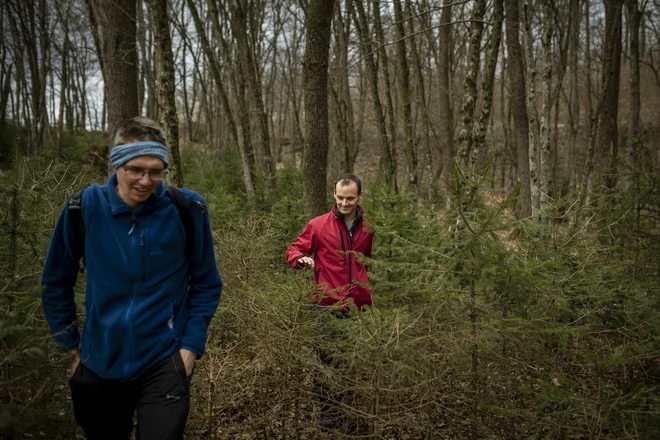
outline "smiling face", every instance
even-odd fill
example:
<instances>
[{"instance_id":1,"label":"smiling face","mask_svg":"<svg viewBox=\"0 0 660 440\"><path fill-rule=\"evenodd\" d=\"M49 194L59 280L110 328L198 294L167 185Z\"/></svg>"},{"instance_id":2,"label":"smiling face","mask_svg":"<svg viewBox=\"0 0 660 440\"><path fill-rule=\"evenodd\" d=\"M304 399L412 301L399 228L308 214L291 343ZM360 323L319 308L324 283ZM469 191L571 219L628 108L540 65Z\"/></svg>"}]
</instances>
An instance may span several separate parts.
<instances>
[{"instance_id":1,"label":"smiling face","mask_svg":"<svg viewBox=\"0 0 660 440\"><path fill-rule=\"evenodd\" d=\"M129 207L134 208L148 199L155 190L160 182L159 180L152 180L147 172L140 179L131 178L124 167L141 169L145 171L163 170L166 166L162 160L152 156L140 156L130 160L117 168L117 177L118 183L117 188L117 192L120 197Z\"/></svg>"},{"instance_id":2,"label":"smiling face","mask_svg":"<svg viewBox=\"0 0 660 440\"><path fill-rule=\"evenodd\" d=\"M355 218L357 206L362 200L362 193L358 193L358 187L356 183L351 181L344 185L343 186L341 181L335 184L334 195L339 212L343 215L345 220L351 221Z\"/></svg>"}]
</instances>

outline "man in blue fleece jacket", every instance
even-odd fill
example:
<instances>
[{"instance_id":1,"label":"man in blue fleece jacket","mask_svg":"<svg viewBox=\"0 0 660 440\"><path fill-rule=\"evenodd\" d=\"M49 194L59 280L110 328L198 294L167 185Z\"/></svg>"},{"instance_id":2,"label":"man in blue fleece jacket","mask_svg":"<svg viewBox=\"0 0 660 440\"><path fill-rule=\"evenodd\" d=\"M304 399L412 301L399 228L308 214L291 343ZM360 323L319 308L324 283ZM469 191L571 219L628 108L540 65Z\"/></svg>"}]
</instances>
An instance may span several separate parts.
<instances>
[{"instance_id":1,"label":"man in blue fleece jacket","mask_svg":"<svg viewBox=\"0 0 660 440\"><path fill-rule=\"evenodd\" d=\"M160 127L149 118L137 117L120 126L116 133L110 159L115 172L104 186L95 184L85 189L82 196L82 221L85 228L83 253L80 233L72 228L70 209L65 205L56 224L42 274L42 302L46 319L57 341L70 352L72 361L70 383L75 416L88 439L129 439L133 429L133 414L137 412L137 438L141 440L160 439L182 439L189 408L190 379L195 363L204 353L208 327L220 300L222 283L216 264L209 218L205 200L197 193L187 189L179 190L188 202L194 221L194 237L187 237L180 215L163 182L169 162L167 144ZM79 332L73 291L83 254L86 270L85 320L81 336ZM186 239L194 241L186 253Z\"/></svg>"}]
</instances>

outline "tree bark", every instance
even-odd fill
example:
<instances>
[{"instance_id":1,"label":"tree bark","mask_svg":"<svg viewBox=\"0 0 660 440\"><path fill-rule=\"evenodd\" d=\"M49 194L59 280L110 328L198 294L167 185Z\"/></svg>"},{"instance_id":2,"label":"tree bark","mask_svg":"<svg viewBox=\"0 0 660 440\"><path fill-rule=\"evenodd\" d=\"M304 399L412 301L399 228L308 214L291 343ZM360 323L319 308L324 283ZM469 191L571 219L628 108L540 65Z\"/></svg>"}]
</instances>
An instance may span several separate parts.
<instances>
[{"instance_id":1,"label":"tree bark","mask_svg":"<svg viewBox=\"0 0 660 440\"><path fill-rule=\"evenodd\" d=\"M411 51L411 57L415 74L418 104L421 108L423 129L422 127L422 150L425 154L426 170L427 170L428 194L432 209L435 208L437 200L437 186L436 177L441 173L435 169L442 169L442 164L434 166L434 158L433 149L431 143L431 133L433 133L437 149L439 142L439 137L430 118L426 83L427 82L424 76L423 67L416 41L413 40L410 45ZM409 18L410 35L417 35L416 29L414 23L414 19ZM410 0L406 0L406 8L409 17L413 17L413 12L412 5ZM420 176L419 180L421 186L422 177ZM428 83L432 82L430 77Z\"/></svg>"},{"instance_id":2,"label":"tree bark","mask_svg":"<svg viewBox=\"0 0 660 440\"><path fill-rule=\"evenodd\" d=\"M248 201L254 211L257 206L257 196L254 181L254 165L251 153L245 143L240 141L237 128L229 101L220 69L215 52L210 43L196 6L192 0L186 0L202 47L206 56L207 62L214 82L218 90L227 121L230 137L239 150L241 159L242 173ZM207 103L206 109L211 109ZM206 118L210 122L212 118ZM208 97L203 97L208 101ZM203 81L202 77L199 81Z\"/></svg>"},{"instance_id":3,"label":"tree bark","mask_svg":"<svg viewBox=\"0 0 660 440\"><path fill-rule=\"evenodd\" d=\"M543 52L542 99L542 105L540 129L540 142L539 169L540 173L539 177L540 191L539 206L542 211L550 205L550 191L552 184L552 173L551 164L552 160L551 149L551 121L552 99L552 70L553 66L552 51L552 19L550 0L544 0L542 4L543 8L542 43ZM541 219L542 223L546 223L548 219L547 214L542 214Z\"/></svg>"},{"instance_id":4,"label":"tree bark","mask_svg":"<svg viewBox=\"0 0 660 440\"><path fill-rule=\"evenodd\" d=\"M494 86L494 82L500 47L503 15L503 0L495 0L492 25L492 30L490 40L490 45L487 56L485 69L482 81L482 108L478 122L474 130L473 138L472 161L475 165L480 152L479 150L485 146L487 127L490 120L492 106Z\"/></svg>"},{"instance_id":5,"label":"tree bark","mask_svg":"<svg viewBox=\"0 0 660 440\"><path fill-rule=\"evenodd\" d=\"M637 138L639 137L640 125L641 92L640 81L640 23L642 14L638 5L638 0L626 0L628 16L628 27L630 38L630 115L628 125L627 160L628 164L632 169L636 169L638 164L638 143Z\"/></svg>"},{"instance_id":6,"label":"tree bark","mask_svg":"<svg viewBox=\"0 0 660 440\"><path fill-rule=\"evenodd\" d=\"M394 193L398 192L395 158L392 155L392 151L390 145L390 140L387 134L386 123L378 85L378 73L374 56L374 51L370 39L368 23L363 4L360 0L354 0L353 18L359 35L360 43L360 49L368 78L368 83L373 106L377 129L379 135L381 156L382 174L389 189Z\"/></svg>"},{"instance_id":7,"label":"tree bark","mask_svg":"<svg viewBox=\"0 0 660 440\"><path fill-rule=\"evenodd\" d=\"M386 104L385 109L390 132L388 145L389 151L389 156L392 162L392 167L396 172L397 168L397 134L395 113L395 108L392 97L392 82L390 78L388 55L385 44L385 40L380 11L380 1L373 1L374 30L376 37L376 46L375 50L378 55L376 62L376 67L380 66L380 70L383 75L383 84L384 82L383 92ZM398 181L395 186L394 191L398 193Z\"/></svg>"},{"instance_id":8,"label":"tree bark","mask_svg":"<svg viewBox=\"0 0 660 440\"><path fill-rule=\"evenodd\" d=\"M606 37L603 70L604 86L602 90L602 103L599 114L597 136L594 165L597 170L602 173L600 181L607 188L614 188L617 179L618 141L618 105L621 63L622 43L622 3L618 0L604 0L606 22L605 27L605 33Z\"/></svg>"},{"instance_id":9,"label":"tree bark","mask_svg":"<svg viewBox=\"0 0 660 440\"><path fill-rule=\"evenodd\" d=\"M67 104L67 90L69 89L68 66L69 36L69 14L70 10L66 11L66 17L61 10L58 10L59 19L63 28L62 46L60 51L61 57L60 89L59 100L58 125L57 130L55 158L60 160L62 153L62 144L64 127L65 111Z\"/></svg>"},{"instance_id":10,"label":"tree bark","mask_svg":"<svg viewBox=\"0 0 660 440\"><path fill-rule=\"evenodd\" d=\"M569 44L568 48L569 54L569 67L570 71L569 86L569 117L570 141L568 159L568 165L570 174L569 179L569 187L574 190L577 186L576 164L577 152L577 140L580 121L579 77L579 46L581 13L580 0L570 0L569 25L568 36Z\"/></svg>"},{"instance_id":11,"label":"tree bark","mask_svg":"<svg viewBox=\"0 0 660 440\"><path fill-rule=\"evenodd\" d=\"M412 118L410 75L408 63L408 55L406 45L406 36L404 26L404 16L401 5L400 0L393 0L396 35L397 39L396 47L398 70L398 74L404 130L404 149L406 160L406 189L412 192L413 200L419 199L419 186L417 164L417 150L413 131ZM415 44L413 40L410 44Z\"/></svg>"},{"instance_id":12,"label":"tree bark","mask_svg":"<svg viewBox=\"0 0 660 440\"><path fill-rule=\"evenodd\" d=\"M526 62L526 104L529 127L528 133L529 139L529 159L532 214L536 213L540 207L540 201L541 197L539 176L540 172L539 167L539 127L536 103L536 77L537 75L536 62L533 51L533 39L532 30L533 12L531 0L527 0L523 5L524 15L523 19Z\"/></svg>"},{"instance_id":13,"label":"tree bark","mask_svg":"<svg viewBox=\"0 0 660 440\"><path fill-rule=\"evenodd\" d=\"M311 2L307 8L306 25L306 37L305 52L303 64L303 81L305 120L305 135L303 168L304 200L305 211L308 217L315 217L327 211L326 192L328 137L328 77L329 51L334 0L326 0L322 2Z\"/></svg>"},{"instance_id":14,"label":"tree bark","mask_svg":"<svg viewBox=\"0 0 660 440\"><path fill-rule=\"evenodd\" d=\"M168 15L168 0L148 0L150 13L154 36L158 100L160 123L168 142L170 162L169 168L170 170L169 177L172 184L178 187L183 187L184 183L179 150L179 123L177 114L175 93L176 89L173 57Z\"/></svg>"},{"instance_id":15,"label":"tree bark","mask_svg":"<svg viewBox=\"0 0 660 440\"><path fill-rule=\"evenodd\" d=\"M457 158L461 170L464 177L469 180L472 173L471 167L476 164L471 163L471 151L473 144L473 130L475 113L477 98L477 81L480 69L480 49L483 32L483 22L486 6L486 0L476 0L473 5L469 36L468 61L467 70L464 81L463 92L463 102L461 110L461 128L458 135L459 147Z\"/></svg>"},{"instance_id":16,"label":"tree bark","mask_svg":"<svg viewBox=\"0 0 660 440\"><path fill-rule=\"evenodd\" d=\"M454 158L455 154L454 137L454 115L451 94L452 87L451 82L451 66L450 62L452 46L451 41L451 32L452 28L451 24L452 9L454 0L443 0L443 7L440 18L440 27L438 33L439 54L438 59L439 93L439 113L441 133L441 152L443 159L443 176L441 180L441 190L444 195L447 202L446 205L449 206L450 181L454 172Z\"/></svg>"},{"instance_id":17,"label":"tree bark","mask_svg":"<svg viewBox=\"0 0 660 440\"><path fill-rule=\"evenodd\" d=\"M105 89L105 98L107 105L107 128L111 143L116 129L123 121L139 115L138 100L138 74L136 38L136 0L115 0L111 2L105 2L101 0L86 0L89 8L91 20L101 66Z\"/></svg>"},{"instance_id":18,"label":"tree bark","mask_svg":"<svg viewBox=\"0 0 660 440\"><path fill-rule=\"evenodd\" d=\"M44 134L48 120L46 96L47 80L50 69L50 18L46 0L38 0L26 2L15 0L10 0L7 2L9 9L8 17L16 40L22 40L22 45L15 50L20 51L24 50L26 55L30 72L30 113L26 120L29 124L30 132L28 140L28 154L38 154L43 146Z\"/></svg>"},{"instance_id":19,"label":"tree bark","mask_svg":"<svg viewBox=\"0 0 660 440\"><path fill-rule=\"evenodd\" d=\"M337 121L339 136L341 140L339 147L341 151L341 169L346 172L353 172L354 164L358 149L356 141L354 115L352 99L350 91L349 70L348 60L352 1L346 0L345 5L346 20L342 15L341 7L335 7L335 26L334 24L336 72L334 76L337 90L335 103L336 111L334 117Z\"/></svg>"},{"instance_id":20,"label":"tree bark","mask_svg":"<svg viewBox=\"0 0 660 440\"><path fill-rule=\"evenodd\" d=\"M268 120L263 101L261 82L256 63L256 54L248 39L248 23L247 10L248 6L246 0L232 0L229 2L231 13L231 27L233 36L237 43L237 55L246 88L246 97L254 110L256 118L255 124L257 128L258 138L255 149L257 153L263 179L267 189L275 189L276 179L270 147L270 139L268 127ZM248 116L252 113L248 111Z\"/></svg>"},{"instance_id":21,"label":"tree bark","mask_svg":"<svg viewBox=\"0 0 660 440\"><path fill-rule=\"evenodd\" d=\"M520 42L520 17L518 0L505 0L506 20L506 42L508 54L508 79L510 94L510 103L514 125L514 143L516 151L517 179L519 190L516 206L516 216L520 219L529 217L532 213L529 159L529 126L526 105L526 90L522 48Z\"/></svg>"}]
</instances>

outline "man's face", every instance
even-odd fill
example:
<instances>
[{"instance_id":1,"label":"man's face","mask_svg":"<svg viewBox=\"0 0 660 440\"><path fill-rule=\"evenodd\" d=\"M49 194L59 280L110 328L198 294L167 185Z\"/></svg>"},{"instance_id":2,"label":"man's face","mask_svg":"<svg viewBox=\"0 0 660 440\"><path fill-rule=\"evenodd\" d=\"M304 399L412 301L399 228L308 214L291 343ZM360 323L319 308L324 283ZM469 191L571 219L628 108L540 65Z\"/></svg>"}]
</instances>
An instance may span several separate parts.
<instances>
[{"instance_id":1,"label":"man's face","mask_svg":"<svg viewBox=\"0 0 660 440\"><path fill-rule=\"evenodd\" d=\"M133 177L140 174L140 171L157 171L161 171L165 169L165 165L162 160L152 156L139 156L128 161L117 169L118 193L124 202L132 208L134 208L148 199L154 191L160 182L160 180L154 180L150 178L149 173L143 173L142 177L138 178Z\"/></svg>"},{"instance_id":2,"label":"man's face","mask_svg":"<svg viewBox=\"0 0 660 440\"><path fill-rule=\"evenodd\" d=\"M358 204L362 201L362 193L358 194L357 184L351 181L348 185L341 185L341 181L337 183L334 190L334 195L337 206L341 214L345 217L350 217L354 214Z\"/></svg>"}]
</instances>

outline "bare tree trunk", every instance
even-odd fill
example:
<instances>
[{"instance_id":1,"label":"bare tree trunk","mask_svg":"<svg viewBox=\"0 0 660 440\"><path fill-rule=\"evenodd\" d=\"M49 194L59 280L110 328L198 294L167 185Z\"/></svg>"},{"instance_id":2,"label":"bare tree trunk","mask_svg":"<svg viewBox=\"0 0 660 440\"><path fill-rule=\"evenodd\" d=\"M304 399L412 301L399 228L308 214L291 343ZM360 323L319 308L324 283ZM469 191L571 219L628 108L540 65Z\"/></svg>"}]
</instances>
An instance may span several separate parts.
<instances>
[{"instance_id":1,"label":"bare tree trunk","mask_svg":"<svg viewBox=\"0 0 660 440\"><path fill-rule=\"evenodd\" d=\"M423 129L422 130L423 143L422 152L424 150L426 166L428 174L428 193L432 208L435 207L437 199L436 191L437 187L436 180L436 173L433 162L434 160L430 137L431 132L434 132L436 143L439 138L429 115L429 110L427 100L426 83L423 72L423 66L416 42L412 41L410 46L415 75L417 83L417 94L418 104L421 108ZM412 5L410 0L406 0L406 9L408 12L408 16L413 17ZM414 19L409 19L411 36L416 34ZM420 186L422 179L420 176ZM429 78L429 84L432 79Z\"/></svg>"},{"instance_id":2,"label":"bare tree trunk","mask_svg":"<svg viewBox=\"0 0 660 440\"><path fill-rule=\"evenodd\" d=\"M543 61L544 59L542 81L543 86L542 97L542 105L540 131L540 161L539 168L540 174L538 179L540 184L539 208L543 210L549 206L550 202L550 197L549 195L552 184L552 172L551 165L552 161L551 148L551 122L552 100L552 69L553 65L552 54L552 13L551 15L549 0L544 0L542 4L543 6L543 26L542 33ZM541 216L541 222L546 223L549 218L545 214Z\"/></svg>"},{"instance_id":3,"label":"bare tree trunk","mask_svg":"<svg viewBox=\"0 0 660 440\"><path fill-rule=\"evenodd\" d=\"M305 54L303 64L303 81L305 116L305 136L303 170L304 196L305 213L310 217L318 216L326 211L326 190L327 168L328 138L328 75L329 51L334 0L326 0L322 2L311 2L307 8L306 25L306 37Z\"/></svg>"},{"instance_id":4,"label":"bare tree trunk","mask_svg":"<svg viewBox=\"0 0 660 440\"><path fill-rule=\"evenodd\" d=\"M458 138L460 145L457 157L463 176L469 178L472 174L472 167L477 164L471 163L471 151L473 144L473 130L476 104L477 100L477 81L480 69L480 49L483 31L483 22L486 6L486 0L475 0L473 7L471 17L467 72L465 76L464 85L463 102L461 110L461 115L462 123Z\"/></svg>"},{"instance_id":5,"label":"bare tree trunk","mask_svg":"<svg viewBox=\"0 0 660 440\"><path fill-rule=\"evenodd\" d=\"M628 140L627 145L628 149L627 160L629 166L634 169L638 166L638 144L637 139L639 135L640 127L641 92L640 81L640 23L642 14L638 5L638 0L626 0L626 4L628 13L628 26L630 37L630 116L628 126Z\"/></svg>"},{"instance_id":6,"label":"bare tree trunk","mask_svg":"<svg viewBox=\"0 0 660 440\"><path fill-rule=\"evenodd\" d=\"M181 66L179 71L182 83L183 104L184 108L185 128L185 137L188 142L194 139L193 123L192 119L194 110L194 96L192 106L191 104L188 89L189 84L187 78L188 78L187 65L187 52L189 43L187 33L185 26L186 21L186 11L183 4L181 4L181 14L180 19L175 20L175 25L179 33L182 40L182 53L181 60L175 64Z\"/></svg>"},{"instance_id":7,"label":"bare tree trunk","mask_svg":"<svg viewBox=\"0 0 660 440\"><path fill-rule=\"evenodd\" d=\"M486 61L486 69L483 76L482 83L482 97L483 95L482 108L479 120L474 129L472 155L472 163L476 164L480 149L485 146L486 133L491 114L494 86L494 82L501 40L501 36L503 15L503 0L495 0L492 25L492 30L489 48Z\"/></svg>"},{"instance_id":8,"label":"bare tree trunk","mask_svg":"<svg viewBox=\"0 0 660 440\"><path fill-rule=\"evenodd\" d=\"M62 143L64 126L65 110L67 101L66 97L69 84L68 73L68 60L69 38L69 14L70 10L66 11L66 17L62 12L64 11L58 10L59 19L63 28L63 36L61 52L61 64L60 83L59 108L56 147L55 155L56 159L60 159L62 154Z\"/></svg>"},{"instance_id":9,"label":"bare tree trunk","mask_svg":"<svg viewBox=\"0 0 660 440\"><path fill-rule=\"evenodd\" d=\"M381 162L383 169L383 173L388 188L394 193L398 192L395 159L392 155L392 151L390 145L390 140L387 134L386 123L378 86L378 74L370 37L368 23L363 4L360 0L354 0L355 9L353 9L354 19L360 40L360 48L365 66L368 79L369 88L372 100L381 149Z\"/></svg>"},{"instance_id":10,"label":"bare tree trunk","mask_svg":"<svg viewBox=\"0 0 660 440\"><path fill-rule=\"evenodd\" d=\"M179 124L176 107L174 63L172 51L172 42L169 29L168 10L168 0L148 0L150 13L154 36L157 80L158 101L160 122L168 142L170 160L169 173L171 181L175 186L180 187L184 186L179 149Z\"/></svg>"},{"instance_id":11,"label":"bare tree trunk","mask_svg":"<svg viewBox=\"0 0 660 440\"><path fill-rule=\"evenodd\" d=\"M139 114L137 85L138 81L137 49L136 44L136 0L115 0L111 2L104 2L100 0L86 0L89 8L95 36L105 87L105 99L107 103L107 112L108 130L111 142L116 129L122 121L132 118Z\"/></svg>"},{"instance_id":12,"label":"bare tree trunk","mask_svg":"<svg viewBox=\"0 0 660 440\"><path fill-rule=\"evenodd\" d=\"M451 39L451 25L453 0L443 0L443 7L440 18L440 27L438 31L438 42L439 48L438 65L439 87L439 103L441 135L441 151L443 159L443 176L441 180L441 190L445 197L447 207L449 206L451 198L449 197L450 189L450 183L454 170L454 158L455 154L454 137L454 119L453 104L451 98L451 71L450 56L452 48Z\"/></svg>"},{"instance_id":13,"label":"bare tree trunk","mask_svg":"<svg viewBox=\"0 0 660 440\"><path fill-rule=\"evenodd\" d=\"M230 137L239 150L241 161L244 183L248 200L253 210L257 208L257 196L254 181L254 165L250 149L245 144L239 140L238 130L234 118L225 87L224 82L216 56L215 52L212 48L201 20L196 6L193 0L186 0L195 25L200 42L205 54L210 71L219 94L224 112L224 116L228 121ZM211 107L207 102L207 115ZM208 117L207 121L211 123L212 118ZM209 100L208 95L203 98ZM201 75L199 80L203 82ZM215 14L217 19L217 10Z\"/></svg>"},{"instance_id":14,"label":"bare tree trunk","mask_svg":"<svg viewBox=\"0 0 660 440\"><path fill-rule=\"evenodd\" d=\"M520 42L520 22L519 5L517 0L505 0L506 12L506 41L508 53L508 80L510 92L510 103L514 124L515 135L514 136L516 149L517 181L519 188L519 193L516 208L516 218L526 218L532 215L529 151L529 126L526 105L526 90L522 48Z\"/></svg>"},{"instance_id":15,"label":"bare tree trunk","mask_svg":"<svg viewBox=\"0 0 660 440\"><path fill-rule=\"evenodd\" d=\"M395 24L397 40L396 45L399 83L404 130L404 148L406 160L406 189L412 192L414 201L419 198L419 186L417 164L417 154L412 122L412 113L410 83L410 75L408 63L408 56L406 46L406 36L404 26L404 18L400 0L393 0ZM410 45L414 45L414 40L412 40Z\"/></svg>"},{"instance_id":16,"label":"bare tree trunk","mask_svg":"<svg viewBox=\"0 0 660 440\"><path fill-rule=\"evenodd\" d=\"M341 143L341 168L347 172L353 172L355 159L358 149L355 137L355 129L353 105L350 91L349 70L348 60L352 1L346 0L346 19L345 21L340 7L335 7L335 48L336 70L335 76L337 85L336 101L335 106L337 110L334 116L337 120Z\"/></svg>"},{"instance_id":17,"label":"bare tree trunk","mask_svg":"<svg viewBox=\"0 0 660 440\"><path fill-rule=\"evenodd\" d=\"M237 43L237 54L241 69L243 73L246 87L247 96L256 115L256 122L258 137L255 149L258 155L262 176L267 189L275 189L276 179L270 147L270 139L268 127L268 119L263 102L261 82L256 64L254 48L250 46L248 38L248 22L247 11L248 5L246 0L232 0L229 2L231 13L231 27L233 35Z\"/></svg>"},{"instance_id":18,"label":"bare tree trunk","mask_svg":"<svg viewBox=\"0 0 660 440\"><path fill-rule=\"evenodd\" d=\"M622 42L622 3L618 0L604 0L606 21L605 28L606 37L603 70L604 82L605 86L602 90L602 103L599 114L597 136L594 164L597 170L607 170L601 177L602 184L607 188L613 188L617 179L618 141L618 104L621 62Z\"/></svg>"},{"instance_id":19,"label":"bare tree trunk","mask_svg":"<svg viewBox=\"0 0 660 440\"><path fill-rule=\"evenodd\" d=\"M526 99L527 115L529 123L529 128L528 132L529 140L530 185L531 191L532 214L535 214L540 207L540 196L539 145L538 141L539 135L539 128L536 103L536 75L537 77L536 63L533 52L533 41L532 28L533 14L531 0L527 0L523 5L524 15L523 19L525 32L524 34L526 61Z\"/></svg>"},{"instance_id":20,"label":"bare tree trunk","mask_svg":"<svg viewBox=\"0 0 660 440\"><path fill-rule=\"evenodd\" d=\"M577 160L577 139L579 131L580 117L579 78L578 63L581 13L580 0L570 0L569 25L568 35L569 45L569 64L570 72L569 95L569 112L570 142L568 158L568 165L570 174L569 179L569 187L574 190L577 186L576 164Z\"/></svg>"},{"instance_id":21,"label":"bare tree trunk","mask_svg":"<svg viewBox=\"0 0 660 440\"><path fill-rule=\"evenodd\" d=\"M0 45L0 139L2 139L3 134L6 124L7 108L10 96L11 77L13 69L13 64L7 62L7 45L4 40L0 40L3 44ZM7 6L5 2L0 5L0 35L6 36L7 35L5 27L5 16Z\"/></svg>"},{"instance_id":22,"label":"bare tree trunk","mask_svg":"<svg viewBox=\"0 0 660 440\"><path fill-rule=\"evenodd\" d=\"M48 121L46 95L48 73L50 69L50 25L49 10L45 0L36 0L27 2L15 0L8 0L9 13L7 15L16 40L22 40L21 48L17 46L16 51L21 51L21 58L24 50L30 71L30 87L29 91L31 108L30 117L25 121L29 123L30 135L28 139L28 154L38 154L41 150L44 138L44 132Z\"/></svg>"},{"instance_id":23,"label":"bare tree trunk","mask_svg":"<svg viewBox=\"0 0 660 440\"><path fill-rule=\"evenodd\" d=\"M397 171L397 131L395 113L395 108L392 96L392 82L390 78L388 55L384 42L386 41L384 35L380 11L380 1L373 1L374 29L376 37L376 46L375 50L378 55L376 62L376 66L380 65L380 70L383 74L384 92L386 105L385 110L390 131L388 144L389 152L389 156L392 162L392 167L395 172L394 177L397 178L396 169ZM398 181L397 186L394 190L398 192Z\"/></svg>"}]
</instances>

